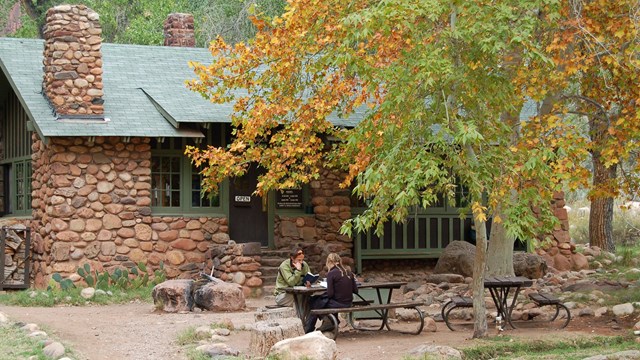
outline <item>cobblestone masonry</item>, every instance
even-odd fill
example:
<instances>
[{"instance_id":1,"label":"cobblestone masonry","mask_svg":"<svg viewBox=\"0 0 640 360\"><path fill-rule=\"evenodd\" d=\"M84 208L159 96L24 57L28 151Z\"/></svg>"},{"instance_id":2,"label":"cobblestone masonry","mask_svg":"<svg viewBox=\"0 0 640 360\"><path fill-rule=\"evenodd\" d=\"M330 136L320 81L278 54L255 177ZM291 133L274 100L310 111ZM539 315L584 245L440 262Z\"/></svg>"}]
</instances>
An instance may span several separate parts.
<instances>
[{"instance_id":1,"label":"cobblestone masonry","mask_svg":"<svg viewBox=\"0 0 640 360\"><path fill-rule=\"evenodd\" d=\"M103 114L103 98L101 39L102 30L98 21L99 15L84 5L60 5L47 10L46 23L44 30L45 47L44 54L44 78L43 87L50 100L55 107L58 114L73 115L98 115Z\"/></svg>"}]
</instances>

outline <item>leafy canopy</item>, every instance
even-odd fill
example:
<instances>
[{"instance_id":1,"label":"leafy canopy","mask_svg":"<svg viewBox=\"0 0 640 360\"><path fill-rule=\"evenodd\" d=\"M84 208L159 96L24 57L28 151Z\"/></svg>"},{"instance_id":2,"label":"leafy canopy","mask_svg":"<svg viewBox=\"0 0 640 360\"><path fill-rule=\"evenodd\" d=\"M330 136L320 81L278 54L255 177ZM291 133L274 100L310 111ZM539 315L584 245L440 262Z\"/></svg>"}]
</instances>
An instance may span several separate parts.
<instances>
[{"instance_id":1,"label":"leafy canopy","mask_svg":"<svg viewBox=\"0 0 640 360\"><path fill-rule=\"evenodd\" d=\"M263 196L268 190L296 187L317 178L324 165L345 169L344 187L355 184L354 191L359 197L372 200L364 214L347 222L345 230L378 227L386 220L403 221L413 208L433 204L441 193L453 199L456 186L465 186L476 218L485 219L500 204L505 205L505 225L514 235L523 235L539 222L530 205L537 205L546 216L551 191L559 190L563 181L576 180L566 175L585 154L567 135L575 131L555 116L519 120L520 110L527 99L536 99L538 94L527 93L525 84L533 73L547 72L553 63L536 37L544 24L557 20L557 0L523 1L371 1L291 0L282 16L269 21L255 17L254 22L259 31L253 40L231 46L219 38L209 46L214 59L211 64L192 64L197 77L188 85L213 102L234 102L234 141L228 148L188 149L187 154L204 170L206 190L217 191L217 184L225 178L243 175L252 162L266 169L255 192ZM354 117L361 121L352 129L336 128L327 119L331 117ZM326 137L338 138L339 142L327 146ZM506 196L516 190L518 197ZM479 203L485 193L486 205Z\"/></svg>"}]
</instances>

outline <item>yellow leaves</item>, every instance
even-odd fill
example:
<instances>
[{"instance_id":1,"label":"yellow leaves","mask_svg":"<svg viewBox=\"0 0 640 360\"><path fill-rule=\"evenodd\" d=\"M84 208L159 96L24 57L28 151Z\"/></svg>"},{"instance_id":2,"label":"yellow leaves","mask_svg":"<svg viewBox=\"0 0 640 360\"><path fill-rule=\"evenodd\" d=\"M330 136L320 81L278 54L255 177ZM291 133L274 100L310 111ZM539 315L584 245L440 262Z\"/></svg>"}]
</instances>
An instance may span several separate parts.
<instances>
[{"instance_id":1,"label":"yellow leaves","mask_svg":"<svg viewBox=\"0 0 640 360\"><path fill-rule=\"evenodd\" d=\"M246 147L246 144L242 141L236 141L231 145L230 150L230 151L235 152L239 152L243 151Z\"/></svg>"},{"instance_id":2,"label":"yellow leaves","mask_svg":"<svg viewBox=\"0 0 640 360\"><path fill-rule=\"evenodd\" d=\"M483 206L478 202L474 202L472 205L472 211L476 220L486 222L487 218L486 214L487 208Z\"/></svg>"}]
</instances>

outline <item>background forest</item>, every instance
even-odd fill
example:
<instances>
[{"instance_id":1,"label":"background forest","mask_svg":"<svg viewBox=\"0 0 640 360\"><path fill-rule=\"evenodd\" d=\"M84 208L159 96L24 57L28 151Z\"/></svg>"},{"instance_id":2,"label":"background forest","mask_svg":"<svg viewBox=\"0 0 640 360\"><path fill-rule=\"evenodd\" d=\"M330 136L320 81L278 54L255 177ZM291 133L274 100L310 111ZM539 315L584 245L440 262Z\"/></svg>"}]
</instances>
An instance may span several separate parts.
<instances>
[{"instance_id":1,"label":"background forest","mask_svg":"<svg viewBox=\"0 0 640 360\"><path fill-rule=\"evenodd\" d=\"M163 45L163 22L169 13L178 12L194 14L197 46L206 47L211 40L220 35L228 42L234 43L252 37L256 32L249 19L249 13L259 13L269 17L281 14L284 9L285 0L132 0L86 0L73 2L87 6L99 13L103 32L104 41L110 43L123 43L147 45ZM37 38L44 21L46 11L51 7L70 2L61 0L0 0L0 36ZM10 13L20 6L20 16L16 19L11 19ZM17 19L20 25L16 26Z\"/></svg>"}]
</instances>

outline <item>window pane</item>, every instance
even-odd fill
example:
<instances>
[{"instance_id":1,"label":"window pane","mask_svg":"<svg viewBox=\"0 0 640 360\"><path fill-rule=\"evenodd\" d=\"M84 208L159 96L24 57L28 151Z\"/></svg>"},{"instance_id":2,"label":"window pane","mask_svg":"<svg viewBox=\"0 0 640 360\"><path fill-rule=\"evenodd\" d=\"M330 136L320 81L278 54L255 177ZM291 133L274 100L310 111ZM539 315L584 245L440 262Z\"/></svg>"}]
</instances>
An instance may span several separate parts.
<instances>
[{"instance_id":1,"label":"window pane","mask_svg":"<svg viewBox=\"0 0 640 360\"><path fill-rule=\"evenodd\" d=\"M198 173L198 169L192 165L191 170L192 174L191 179L191 207L215 207L219 206L219 196L217 195L213 197L212 201L209 200L210 193L201 194L201 185L203 177Z\"/></svg>"},{"instance_id":2,"label":"window pane","mask_svg":"<svg viewBox=\"0 0 640 360\"><path fill-rule=\"evenodd\" d=\"M180 201L179 193L180 187L180 155L167 155L163 156L152 156L152 162L151 166L152 170L152 206L167 207L180 207ZM173 192L178 191L176 196Z\"/></svg>"}]
</instances>

